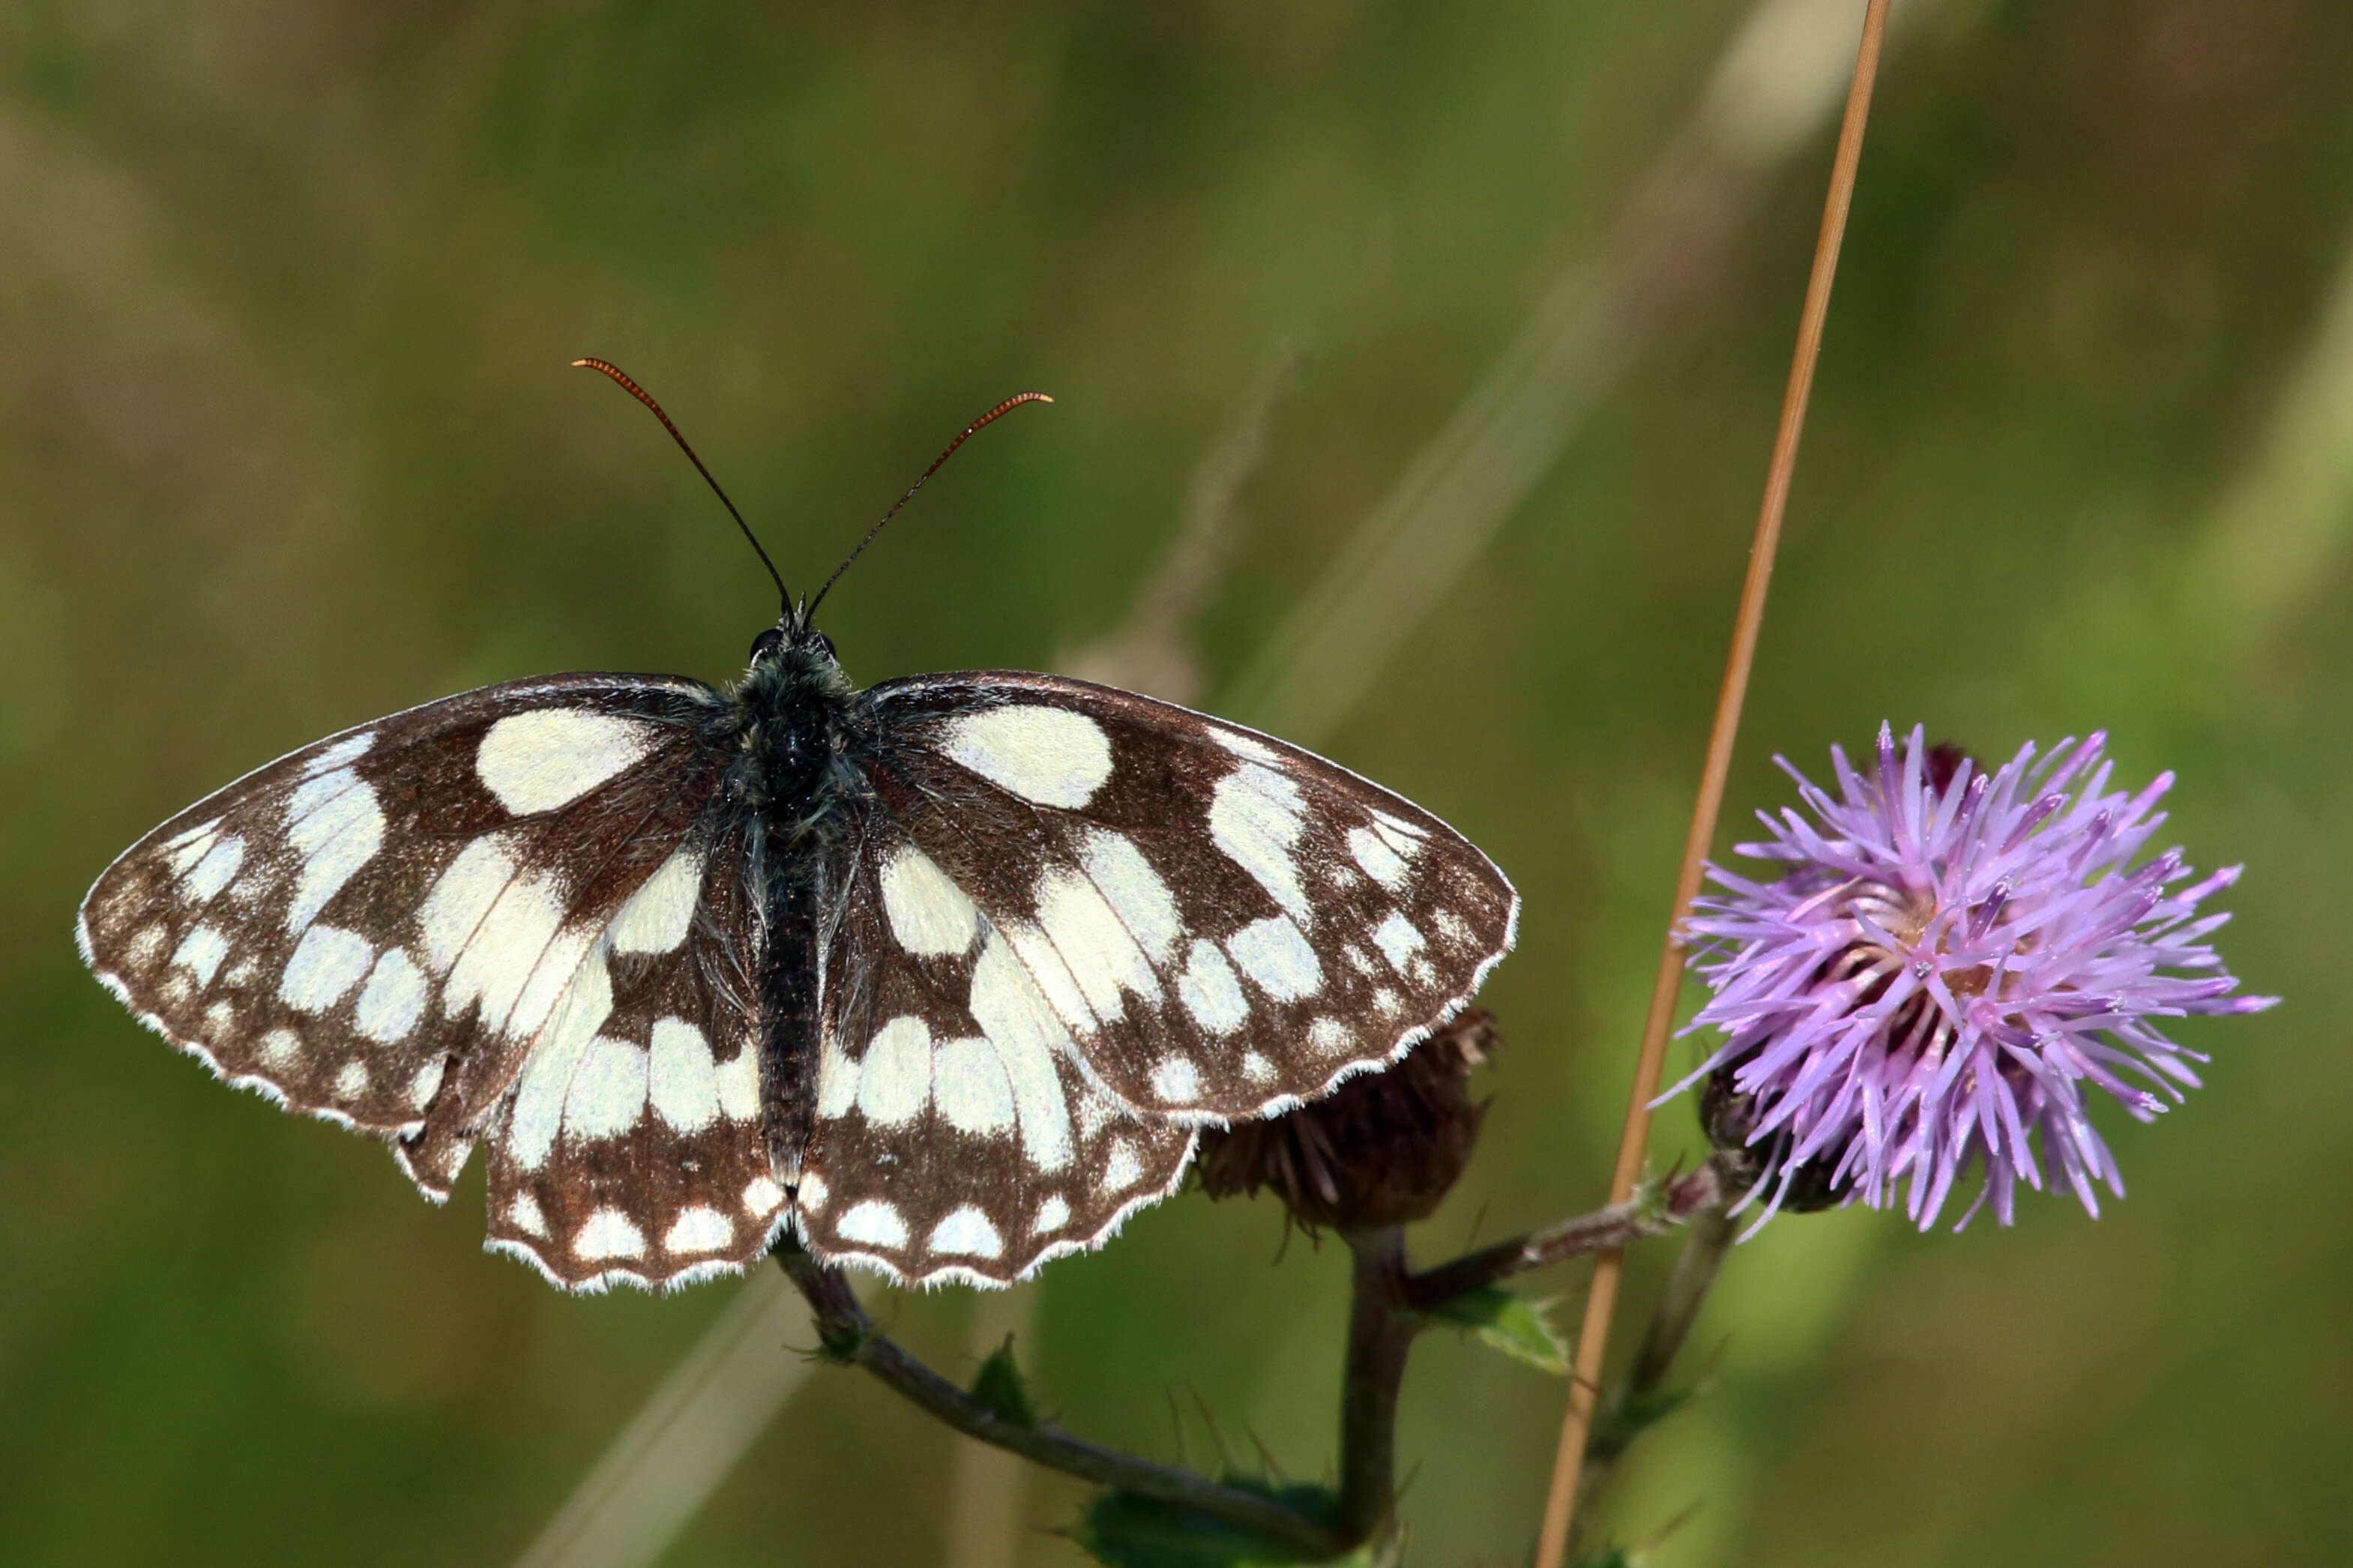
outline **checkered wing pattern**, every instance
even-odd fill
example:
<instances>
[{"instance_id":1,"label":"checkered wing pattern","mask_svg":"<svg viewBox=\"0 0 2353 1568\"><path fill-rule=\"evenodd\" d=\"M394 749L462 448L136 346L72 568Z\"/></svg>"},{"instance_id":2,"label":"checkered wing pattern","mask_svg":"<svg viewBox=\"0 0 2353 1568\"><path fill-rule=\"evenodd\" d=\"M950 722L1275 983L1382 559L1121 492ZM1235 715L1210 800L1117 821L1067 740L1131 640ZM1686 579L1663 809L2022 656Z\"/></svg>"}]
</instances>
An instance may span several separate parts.
<instances>
[{"instance_id":1,"label":"checkered wing pattern","mask_svg":"<svg viewBox=\"0 0 2353 1568\"><path fill-rule=\"evenodd\" d=\"M1344 1076L1391 1062L1460 1006L1512 943L1517 896L1486 857L1429 813L1323 759L1247 730L1150 699L1056 677L989 672L891 681L860 698L868 741L859 761L871 788L831 930L815 1122L802 1201L812 1247L866 1258L910 1277L1013 1278L1053 1253L1097 1241L1133 1206L1167 1192L1181 1172L1193 1126L1271 1113L1328 1091Z\"/></svg>"},{"instance_id":2,"label":"checkered wing pattern","mask_svg":"<svg viewBox=\"0 0 2353 1568\"><path fill-rule=\"evenodd\" d=\"M78 934L90 966L145 1022L224 1078L299 1110L385 1137L421 1191L442 1200L478 1140L492 1144L493 1236L569 1286L681 1275L716 1255L754 1256L784 1200L776 1191L747 1215L751 1175L719 1122L744 1119L751 1016L729 977L754 964L755 919L726 888L704 897L714 790L725 763L702 729L719 694L685 679L587 675L487 687L334 736L259 769L157 827L105 870L83 903ZM656 1170L672 1148L733 1189L724 1228Z\"/></svg>"}]
</instances>

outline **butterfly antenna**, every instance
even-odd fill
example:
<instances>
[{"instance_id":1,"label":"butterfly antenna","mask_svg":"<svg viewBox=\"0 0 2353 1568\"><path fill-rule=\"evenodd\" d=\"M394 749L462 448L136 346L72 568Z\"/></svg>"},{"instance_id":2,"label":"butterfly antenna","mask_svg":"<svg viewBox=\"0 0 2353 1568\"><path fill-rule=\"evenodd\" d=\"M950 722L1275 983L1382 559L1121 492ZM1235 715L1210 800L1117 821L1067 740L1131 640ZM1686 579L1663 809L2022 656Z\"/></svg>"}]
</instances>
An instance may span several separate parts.
<instances>
[{"instance_id":1,"label":"butterfly antenna","mask_svg":"<svg viewBox=\"0 0 2353 1568\"><path fill-rule=\"evenodd\" d=\"M866 534L825 583L805 613L805 620L810 618L831 587L881 531L946 461L974 434L1018 406L1029 403L1052 403L1052 397L1039 391L1026 391L1010 396L973 422L951 442Z\"/></svg>"},{"instance_id":2,"label":"butterfly antenna","mask_svg":"<svg viewBox=\"0 0 2353 1568\"><path fill-rule=\"evenodd\" d=\"M617 366L602 359L588 357L571 362L575 368L589 368L606 374L649 408L670 434L727 510L767 570L779 593L786 615L791 611L791 596L774 563L744 517L659 404L633 379Z\"/></svg>"}]
</instances>

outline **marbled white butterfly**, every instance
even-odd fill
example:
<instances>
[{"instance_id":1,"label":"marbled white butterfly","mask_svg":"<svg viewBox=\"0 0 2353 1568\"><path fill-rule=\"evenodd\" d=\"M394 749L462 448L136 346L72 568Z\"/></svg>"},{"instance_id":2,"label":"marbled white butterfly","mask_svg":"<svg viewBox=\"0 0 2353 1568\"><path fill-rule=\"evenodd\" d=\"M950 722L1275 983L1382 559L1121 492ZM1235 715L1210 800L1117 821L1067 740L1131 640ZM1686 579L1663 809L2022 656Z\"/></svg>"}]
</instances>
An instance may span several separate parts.
<instances>
[{"instance_id":1,"label":"marbled white butterfly","mask_svg":"<svg viewBox=\"0 0 2353 1568\"><path fill-rule=\"evenodd\" d=\"M477 1143L488 1158L489 1240L568 1289L677 1285L755 1261L788 1226L811 1251L913 1281L1010 1282L1055 1255L1100 1245L1130 1212L1175 1190L1203 1126L1275 1113L1398 1058L1461 1005L1513 942L1517 895L1489 859L1435 816L1331 763L1262 734L1152 699L1074 679L1003 670L923 675L858 690L790 594L732 689L676 677L576 674L480 688L341 733L265 765L153 829L105 870L83 902L78 933L85 960L142 1020L232 1083L383 1139L426 1196L443 1201Z\"/></svg>"}]
</instances>

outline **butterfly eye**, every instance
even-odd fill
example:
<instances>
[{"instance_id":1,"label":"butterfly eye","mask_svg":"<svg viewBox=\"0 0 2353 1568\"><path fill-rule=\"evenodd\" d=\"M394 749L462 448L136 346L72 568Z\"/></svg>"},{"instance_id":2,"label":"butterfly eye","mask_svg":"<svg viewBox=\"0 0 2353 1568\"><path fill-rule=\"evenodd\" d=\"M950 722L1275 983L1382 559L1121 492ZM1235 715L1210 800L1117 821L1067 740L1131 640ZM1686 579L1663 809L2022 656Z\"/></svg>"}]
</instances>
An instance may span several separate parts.
<instances>
[{"instance_id":1,"label":"butterfly eye","mask_svg":"<svg viewBox=\"0 0 2353 1568\"><path fill-rule=\"evenodd\" d=\"M751 646L749 657L751 662L756 662L777 650L783 642L782 632L773 627L763 631L757 636Z\"/></svg>"}]
</instances>

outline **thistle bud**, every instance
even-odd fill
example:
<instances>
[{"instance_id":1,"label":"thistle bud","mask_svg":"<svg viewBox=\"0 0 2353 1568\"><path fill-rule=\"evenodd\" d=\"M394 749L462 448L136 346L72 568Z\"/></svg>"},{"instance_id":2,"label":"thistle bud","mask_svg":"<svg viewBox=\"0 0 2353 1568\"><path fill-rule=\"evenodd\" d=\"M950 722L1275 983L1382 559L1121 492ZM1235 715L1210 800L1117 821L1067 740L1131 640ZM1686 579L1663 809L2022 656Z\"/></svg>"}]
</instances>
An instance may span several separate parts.
<instances>
[{"instance_id":1,"label":"thistle bud","mask_svg":"<svg viewBox=\"0 0 2353 1568\"><path fill-rule=\"evenodd\" d=\"M1389 1068L1352 1077L1328 1096L1281 1115L1204 1132L1197 1171L1203 1190L1214 1199L1272 1190L1310 1236L1327 1226L1346 1231L1388 1226L1424 1217L1434 1210L1467 1165L1486 1106L1471 1100L1465 1085L1472 1071L1488 1061L1497 1037L1491 1015L1469 1007Z\"/></svg>"}]
</instances>

